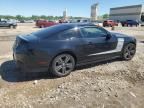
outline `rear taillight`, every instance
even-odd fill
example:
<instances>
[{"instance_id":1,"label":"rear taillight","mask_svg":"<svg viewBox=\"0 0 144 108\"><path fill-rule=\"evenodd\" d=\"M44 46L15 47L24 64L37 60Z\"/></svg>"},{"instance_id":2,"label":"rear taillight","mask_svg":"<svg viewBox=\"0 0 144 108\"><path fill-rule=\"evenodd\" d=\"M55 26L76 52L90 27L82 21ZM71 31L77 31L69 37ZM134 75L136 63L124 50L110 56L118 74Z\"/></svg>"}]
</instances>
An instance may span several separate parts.
<instances>
[{"instance_id":1,"label":"rear taillight","mask_svg":"<svg viewBox=\"0 0 144 108\"><path fill-rule=\"evenodd\" d=\"M23 52L27 51L28 47L28 42L18 37L17 37L13 47L13 49L18 51L19 52L23 51L21 52L25 51Z\"/></svg>"},{"instance_id":2,"label":"rear taillight","mask_svg":"<svg viewBox=\"0 0 144 108\"><path fill-rule=\"evenodd\" d=\"M27 41L21 39L17 39L15 44L16 46L17 47L22 46L27 44L29 42L25 42Z\"/></svg>"}]
</instances>

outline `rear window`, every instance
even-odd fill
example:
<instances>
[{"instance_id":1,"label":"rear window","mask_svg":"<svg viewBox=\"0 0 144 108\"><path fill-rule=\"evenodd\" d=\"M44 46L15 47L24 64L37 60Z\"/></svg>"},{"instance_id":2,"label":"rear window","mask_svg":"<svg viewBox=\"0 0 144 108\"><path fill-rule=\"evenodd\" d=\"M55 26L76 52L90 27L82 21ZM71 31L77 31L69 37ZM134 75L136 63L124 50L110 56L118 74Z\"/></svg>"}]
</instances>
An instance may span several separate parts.
<instances>
[{"instance_id":1,"label":"rear window","mask_svg":"<svg viewBox=\"0 0 144 108\"><path fill-rule=\"evenodd\" d=\"M70 26L64 25L59 25L61 24L57 25L45 28L39 31L32 33L33 34L38 37L41 38L46 38L61 31L66 30L72 28Z\"/></svg>"}]
</instances>

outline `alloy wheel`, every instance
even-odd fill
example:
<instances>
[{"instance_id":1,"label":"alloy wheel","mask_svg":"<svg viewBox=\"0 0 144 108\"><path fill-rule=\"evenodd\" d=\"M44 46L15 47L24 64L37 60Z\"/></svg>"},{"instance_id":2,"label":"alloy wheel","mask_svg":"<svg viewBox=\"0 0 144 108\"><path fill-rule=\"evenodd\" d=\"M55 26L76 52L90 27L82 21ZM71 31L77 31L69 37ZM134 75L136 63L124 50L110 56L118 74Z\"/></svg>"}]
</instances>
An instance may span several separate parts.
<instances>
[{"instance_id":1,"label":"alloy wheel","mask_svg":"<svg viewBox=\"0 0 144 108\"><path fill-rule=\"evenodd\" d=\"M124 52L124 59L129 60L130 60L134 57L136 50L136 48L134 44L129 44L125 47Z\"/></svg>"},{"instance_id":2,"label":"alloy wheel","mask_svg":"<svg viewBox=\"0 0 144 108\"><path fill-rule=\"evenodd\" d=\"M75 65L75 61L73 57L71 55L67 54L63 54L55 58L53 65L54 72L58 75L63 76L67 75L68 74L74 69Z\"/></svg>"}]
</instances>

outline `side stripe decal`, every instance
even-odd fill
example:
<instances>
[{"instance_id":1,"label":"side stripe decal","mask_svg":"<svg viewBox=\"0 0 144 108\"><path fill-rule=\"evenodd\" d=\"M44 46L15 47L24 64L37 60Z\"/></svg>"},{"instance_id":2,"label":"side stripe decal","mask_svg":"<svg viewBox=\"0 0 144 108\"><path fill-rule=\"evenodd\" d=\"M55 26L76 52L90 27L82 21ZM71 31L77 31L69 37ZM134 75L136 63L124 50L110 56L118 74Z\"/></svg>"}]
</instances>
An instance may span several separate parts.
<instances>
[{"instance_id":1,"label":"side stripe decal","mask_svg":"<svg viewBox=\"0 0 144 108\"><path fill-rule=\"evenodd\" d=\"M121 52L124 44L124 38L118 38L118 41L116 49L104 52L92 54L91 54L87 56L92 56L99 55L108 54L117 52Z\"/></svg>"}]
</instances>

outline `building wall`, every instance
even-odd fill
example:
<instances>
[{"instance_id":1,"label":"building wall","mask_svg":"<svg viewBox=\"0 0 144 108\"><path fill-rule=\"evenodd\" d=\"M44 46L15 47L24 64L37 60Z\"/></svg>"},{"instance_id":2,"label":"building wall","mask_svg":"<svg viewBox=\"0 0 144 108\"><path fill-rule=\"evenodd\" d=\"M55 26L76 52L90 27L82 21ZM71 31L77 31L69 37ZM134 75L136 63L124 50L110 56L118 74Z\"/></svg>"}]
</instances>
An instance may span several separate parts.
<instances>
[{"instance_id":1,"label":"building wall","mask_svg":"<svg viewBox=\"0 0 144 108\"><path fill-rule=\"evenodd\" d=\"M144 13L144 4L142 7L142 13Z\"/></svg>"},{"instance_id":2,"label":"building wall","mask_svg":"<svg viewBox=\"0 0 144 108\"><path fill-rule=\"evenodd\" d=\"M140 14L138 15L127 15L121 16L123 15L115 16L110 16L111 21L112 20L119 21L132 20L140 21Z\"/></svg>"},{"instance_id":3,"label":"building wall","mask_svg":"<svg viewBox=\"0 0 144 108\"><path fill-rule=\"evenodd\" d=\"M91 6L91 20L93 21L97 20L98 8L98 4L95 4Z\"/></svg>"},{"instance_id":4,"label":"building wall","mask_svg":"<svg viewBox=\"0 0 144 108\"><path fill-rule=\"evenodd\" d=\"M63 12L63 19L66 20L67 20L67 10L66 8Z\"/></svg>"},{"instance_id":5,"label":"building wall","mask_svg":"<svg viewBox=\"0 0 144 108\"><path fill-rule=\"evenodd\" d=\"M143 4L142 10L141 21L144 22L144 6Z\"/></svg>"},{"instance_id":6,"label":"building wall","mask_svg":"<svg viewBox=\"0 0 144 108\"><path fill-rule=\"evenodd\" d=\"M118 20L122 21L127 20L135 20L140 21L141 17L142 9L142 5L134 5L132 6L128 6L115 8L111 8L110 11L110 19L114 20Z\"/></svg>"}]
</instances>

